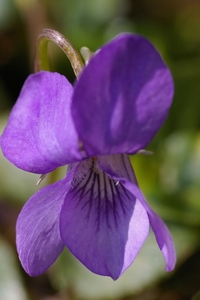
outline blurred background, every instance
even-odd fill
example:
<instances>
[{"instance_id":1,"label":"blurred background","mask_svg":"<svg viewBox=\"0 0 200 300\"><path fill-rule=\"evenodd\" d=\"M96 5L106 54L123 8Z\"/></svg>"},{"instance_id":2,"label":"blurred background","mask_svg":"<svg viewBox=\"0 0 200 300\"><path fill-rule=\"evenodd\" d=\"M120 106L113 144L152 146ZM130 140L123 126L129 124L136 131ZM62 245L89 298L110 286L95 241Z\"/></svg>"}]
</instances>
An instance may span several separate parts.
<instances>
[{"instance_id":1,"label":"blurred background","mask_svg":"<svg viewBox=\"0 0 200 300\"><path fill-rule=\"evenodd\" d=\"M165 265L152 233L150 235L133 265L116 282L91 273L74 258L66 249L52 267L44 274L35 278L29 277L23 270L18 260L15 247L15 222L23 203L38 189L34 186L39 176L26 173L14 167L0 154L0 300L158 300L200 300L200 0L194 0L55 0L0 0L0 133L3 132L9 112L16 100L25 79L33 70L35 46L38 35L45 26L58 30L69 39L78 50L83 46L87 46L93 51L122 31L141 34L147 37L159 50L172 72L175 84L175 93L174 102L167 120L148 148L155 153L151 156L137 155L131 158L140 185L150 204L168 225L176 245L178 260L175 271L165 274ZM62 73L72 82L75 78L67 58L56 46L51 44L50 49L52 70ZM48 178L44 180L43 185L48 184Z\"/></svg>"}]
</instances>

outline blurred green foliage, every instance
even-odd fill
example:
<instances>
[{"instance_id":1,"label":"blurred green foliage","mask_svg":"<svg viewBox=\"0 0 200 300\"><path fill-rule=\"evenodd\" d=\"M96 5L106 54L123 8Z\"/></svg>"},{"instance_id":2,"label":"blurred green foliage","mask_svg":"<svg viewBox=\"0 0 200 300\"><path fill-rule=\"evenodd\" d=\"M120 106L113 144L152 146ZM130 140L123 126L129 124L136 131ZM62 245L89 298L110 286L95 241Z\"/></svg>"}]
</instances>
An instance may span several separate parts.
<instances>
[{"instance_id":1,"label":"blurred green foliage","mask_svg":"<svg viewBox=\"0 0 200 300\"><path fill-rule=\"evenodd\" d=\"M131 158L141 187L152 206L168 224L174 238L178 255L177 269L170 274L164 274L164 263L152 235L152 233L132 267L116 282L90 273L66 250L52 267L44 275L31 279L22 269L18 261L15 248L15 222L21 206L36 190L34 186L38 176L20 171L10 164L0 155L0 300L85 300L98 300L102 299L119 300L158 300L178 300L199 299L200 279L200 124L200 0L122 0L56 0L0 0L0 133L4 128L9 111L15 102L24 81L29 73L33 72L33 64L36 39L43 28L48 27L58 30L68 38L78 50L85 45L93 51L119 33L127 31L144 35L152 41L159 50L172 71L175 84L175 93L174 102L166 122L148 148L155 153L151 156L138 155ZM49 44L52 69L62 73L71 81L75 79L69 63L63 53L54 46Z\"/></svg>"}]
</instances>

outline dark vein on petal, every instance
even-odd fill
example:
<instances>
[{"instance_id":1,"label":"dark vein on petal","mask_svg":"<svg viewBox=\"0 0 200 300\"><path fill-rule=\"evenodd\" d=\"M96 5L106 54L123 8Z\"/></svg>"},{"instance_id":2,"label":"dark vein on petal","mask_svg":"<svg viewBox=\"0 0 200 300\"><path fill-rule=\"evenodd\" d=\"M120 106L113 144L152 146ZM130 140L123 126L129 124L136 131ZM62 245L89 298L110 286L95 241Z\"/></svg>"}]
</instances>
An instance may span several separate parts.
<instances>
[{"instance_id":1,"label":"dark vein on petal","mask_svg":"<svg viewBox=\"0 0 200 300\"><path fill-rule=\"evenodd\" d=\"M101 230L100 229L100 225L101 209L101 196L100 181L100 177L98 173L98 177L96 173L95 174L95 178L97 178L98 190L98 194L99 196L97 202L98 202L97 207L97 231Z\"/></svg>"},{"instance_id":2,"label":"dark vein on petal","mask_svg":"<svg viewBox=\"0 0 200 300\"><path fill-rule=\"evenodd\" d=\"M89 203L89 207L88 212L86 218L89 219L90 211L91 213L92 205L94 203L92 203L94 199L93 200L94 188L94 179L95 175L92 171L91 174L93 175L92 182L93 183L91 189L87 189L89 190L84 194L84 197L91 193L90 197L89 197L88 201L86 201L84 205L83 205L81 209L84 209Z\"/></svg>"},{"instance_id":3,"label":"dark vein on petal","mask_svg":"<svg viewBox=\"0 0 200 300\"><path fill-rule=\"evenodd\" d=\"M119 218L119 217L116 207L117 207L116 203L116 199L115 198L113 184L115 188L116 189L115 185L114 185L113 180L109 179L110 186L111 190L112 199L113 207L113 212L115 223L116 229L118 226L117 222L117 218Z\"/></svg>"},{"instance_id":4,"label":"dark vein on petal","mask_svg":"<svg viewBox=\"0 0 200 300\"><path fill-rule=\"evenodd\" d=\"M105 209L106 219L107 225L110 229L111 227L109 223L109 201L107 187L107 183L106 185L107 180L106 180L107 178L104 172L103 175L103 176L105 188Z\"/></svg>"},{"instance_id":5,"label":"dark vein on petal","mask_svg":"<svg viewBox=\"0 0 200 300\"><path fill-rule=\"evenodd\" d=\"M125 219L129 211L133 206L135 201L135 197L130 193L126 189L119 181L116 181L99 169L99 172L95 159L91 158L92 159L82 163L74 180L75 185L71 187L70 191L75 202L75 207L81 206L79 207L83 212L83 217L87 220L88 224L92 222L95 229L97 233L106 226L108 230L114 230L118 229L120 225ZM123 168L125 168L128 174L126 162L126 157L123 157L122 164Z\"/></svg>"},{"instance_id":6,"label":"dark vein on petal","mask_svg":"<svg viewBox=\"0 0 200 300\"><path fill-rule=\"evenodd\" d=\"M121 194L118 188L116 188L116 192L118 196L119 202L120 205L123 212L124 216L126 215L126 211L124 207L124 203L121 197Z\"/></svg>"},{"instance_id":7,"label":"dark vein on petal","mask_svg":"<svg viewBox=\"0 0 200 300\"><path fill-rule=\"evenodd\" d=\"M75 189L74 187L73 190L74 191L76 191L74 195L75 196L77 196L80 192L80 197L79 201L80 199L79 203L80 203L83 197L84 194L84 196L91 191L88 189L87 193L85 193L85 191L88 185L91 180L92 174L93 176L93 172L94 171L90 170L89 175L86 182L85 182L83 186L79 186L78 190L76 185ZM83 181L81 181L80 185L82 185Z\"/></svg>"}]
</instances>

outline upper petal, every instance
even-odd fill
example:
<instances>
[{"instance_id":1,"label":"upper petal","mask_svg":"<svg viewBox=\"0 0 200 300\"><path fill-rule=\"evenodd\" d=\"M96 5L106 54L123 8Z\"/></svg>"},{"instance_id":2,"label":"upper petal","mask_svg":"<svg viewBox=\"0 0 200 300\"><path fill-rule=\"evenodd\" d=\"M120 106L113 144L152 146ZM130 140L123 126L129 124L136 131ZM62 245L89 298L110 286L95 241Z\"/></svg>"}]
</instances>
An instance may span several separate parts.
<instances>
[{"instance_id":1,"label":"upper petal","mask_svg":"<svg viewBox=\"0 0 200 300\"><path fill-rule=\"evenodd\" d=\"M71 183L71 173L69 173L65 179L46 187L39 191L29 199L22 209L17 220L16 231L16 241L18 254L23 267L28 274L32 276L36 276L42 274L57 258L63 249L64 244L60 236L59 221L60 211L65 197Z\"/></svg>"},{"instance_id":2,"label":"upper petal","mask_svg":"<svg viewBox=\"0 0 200 300\"><path fill-rule=\"evenodd\" d=\"M116 280L133 261L141 248L148 234L149 224L148 217L144 208L139 201L120 184L109 178L106 174L99 170L93 159L89 159L80 163L71 188L67 195L61 212L60 227L61 236L65 244L74 255L88 268L93 272L101 275L110 276Z\"/></svg>"},{"instance_id":3,"label":"upper petal","mask_svg":"<svg viewBox=\"0 0 200 300\"><path fill-rule=\"evenodd\" d=\"M74 126L70 110L71 100L73 88L64 76L57 73L44 72L40 72L29 76L25 82L17 101L9 117L8 124L1 137L1 147L6 158L20 168L31 172L40 173L46 173L51 171L61 165L75 161L80 158L77 133Z\"/></svg>"},{"instance_id":4,"label":"upper petal","mask_svg":"<svg viewBox=\"0 0 200 300\"><path fill-rule=\"evenodd\" d=\"M166 262L166 271L170 271L173 270L176 262L176 253L175 248L172 237L167 227L160 217L153 211L147 202L141 191L139 187L134 173L127 155L114 155L108 159L104 157L98 158L99 163L101 168L111 176L117 180L131 193L138 199L145 209L148 214L149 220L157 241L159 247L162 252Z\"/></svg>"},{"instance_id":5,"label":"upper petal","mask_svg":"<svg viewBox=\"0 0 200 300\"><path fill-rule=\"evenodd\" d=\"M92 57L89 63L85 68L76 84L72 104L72 113L76 128L87 152L91 155L102 155L118 153L134 153L146 146L153 137L164 121L167 115L172 101L173 91L173 81L170 72L157 51L150 42L141 36L129 34L123 34L111 41Z\"/></svg>"}]
</instances>

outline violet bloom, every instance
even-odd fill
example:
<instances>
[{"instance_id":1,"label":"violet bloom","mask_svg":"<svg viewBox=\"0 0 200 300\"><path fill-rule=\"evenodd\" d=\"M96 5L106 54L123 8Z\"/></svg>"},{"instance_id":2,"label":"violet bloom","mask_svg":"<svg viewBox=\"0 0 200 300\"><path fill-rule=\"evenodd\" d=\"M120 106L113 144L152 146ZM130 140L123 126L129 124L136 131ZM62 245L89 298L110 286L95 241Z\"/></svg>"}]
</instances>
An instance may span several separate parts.
<instances>
[{"instance_id":1,"label":"violet bloom","mask_svg":"<svg viewBox=\"0 0 200 300\"><path fill-rule=\"evenodd\" d=\"M167 227L155 212L149 206L139 188L128 155L137 153L146 147L166 119L173 98L173 81L169 70L156 50L144 37L130 34L123 34L111 41L92 57L89 63L83 70L74 87L61 74L43 71L29 76L9 117L8 124L1 137L1 147L6 158L18 167L29 172L46 174L61 166L68 164L67 174L65 178L42 189L32 196L24 206L18 218L16 230L17 236L17 248L21 262L27 273L33 276L43 273L57 258L65 246L92 272L117 279L132 264L148 235L150 225L155 235L157 243L165 258L167 272L174 268L176 258L173 241Z\"/></svg>"}]
</instances>

